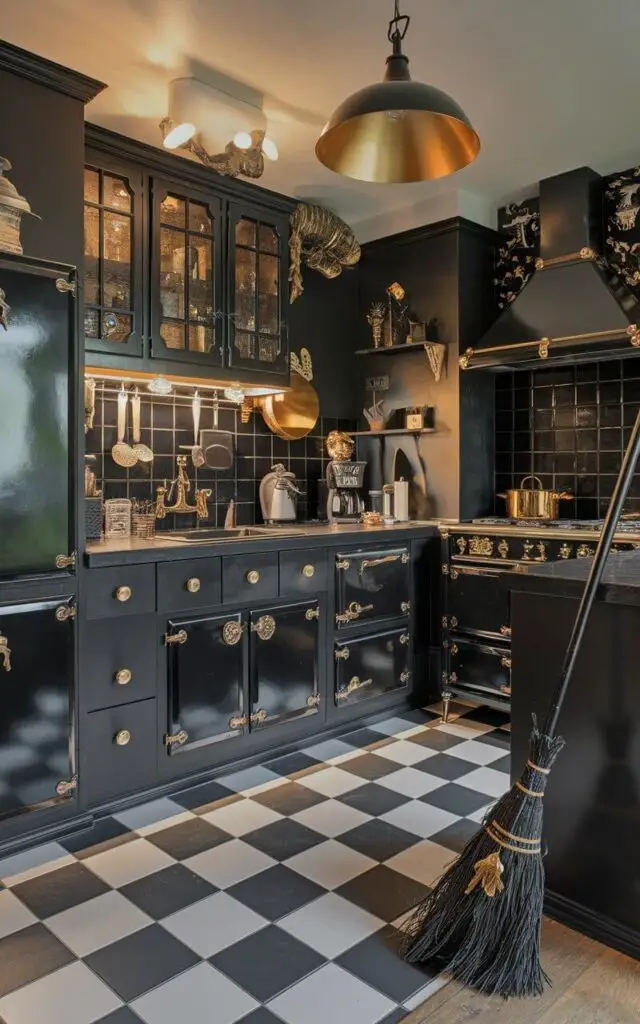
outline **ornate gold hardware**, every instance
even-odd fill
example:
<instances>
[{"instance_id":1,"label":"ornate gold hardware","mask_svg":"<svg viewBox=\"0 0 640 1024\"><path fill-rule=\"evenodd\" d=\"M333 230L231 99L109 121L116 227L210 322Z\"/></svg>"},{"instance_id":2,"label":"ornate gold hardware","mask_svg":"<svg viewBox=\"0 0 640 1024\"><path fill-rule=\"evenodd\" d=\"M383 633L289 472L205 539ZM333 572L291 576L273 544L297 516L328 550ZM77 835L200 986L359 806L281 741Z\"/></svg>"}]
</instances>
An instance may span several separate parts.
<instances>
[{"instance_id":1,"label":"ornate gold hardware","mask_svg":"<svg viewBox=\"0 0 640 1024\"><path fill-rule=\"evenodd\" d=\"M469 554L487 557L491 557L493 554L493 541L488 537L481 537L473 536L469 542Z\"/></svg>"},{"instance_id":2,"label":"ornate gold hardware","mask_svg":"<svg viewBox=\"0 0 640 1024\"><path fill-rule=\"evenodd\" d=\"M207 499L211 497L212 489L200 489L195 491L196 505L189 505L187 499L191 486L186 470L187 460L187 455L178 455L176 459L177 475L168 488L166 483L157 487L155 515L157 519L164 519L168 513L190 514L195 513L198 519L208 519ZM173 505L167 505L165 501L170 501L175 491L176 499Z\"/></svg>"},{"instance_id":3,"label":"ornate gold hardware","mask_svg":"<svg viewBox=\"0 0 640 1024\"><path fill-rule=\"evenodd\" d=\"M401 610L401 612L406 614L406 613L410 612L411 608L411 604L410 601L403 601L400 606Z\"/></svg>"},{"instance_id":4,"label":"ornate gold hardware","mask_svg":"<svg viewBox=\"0 0 640 1024\"><path fill-rule=\"evenodd\" d=\"M457 568L452 568L450 571L450 577L452 580L456 580L459 578L460 572Z\"/></svg>"},{"instance_id":5,"label":"ornate gold hardware","mask_svg":"<svg viewBox=\"0 0 640 1024\"><path fill-rule=\"evenodd\" d=\"M450 646L450 655L456 657L459 652L459 648L457 644L453 643Z\"/></svg>"},{"instance_id":6,"label":"ornate gold hardware","mask_svg":"<svg viewBox=\"0 0 640 1024\"><path fill-rule=\"evenodd\" d=\"M130 669L127 668L123 668L118 670L115 674L115 682L119 685L128 685L131 681L132 677L132 673Z\"/></svg>"},{"instance_id":7,"label":"ornate gold hardware","mask_svg":"<svg viewBox=\"0 0 640 1024\"><path fill-rule=\"evenodd\" d=\"M447 629L448 627L448 620L447 616L443 616L441 620L441 625L443 629Z\"/></svg>"},{"instance_id":8,"label":"ornate gold hardware","mask_svg":"<svg viewBox=\"0 0 640 1024\"><path fill-rule=\"evenodd\" d=\"M542 257L537 257L535 261L535 269L538 270L543 270L545 265L545 263Z\"/></svg>"},{"instance_id":9,"label":"ornate gold hardware","mask_svg":"<svg viewBox=\"0 0 640 1024\"><path fill-rule=\"evenodd\" d=\"M264 709L259 709L255 713L250 714L250 721L251 725L261 724L266 720L268 716L268 712Z\"/></svg>"},{"instance_id":10,"label":"ornate gold hardware","mask_svg":"<svg viewBox=\"0 0 640 1024\"><path fill-rule=\"evenodd\" d=\"M341 570L347 570L350 566L350 561L347 559L343 559L341 560L337 560L335 564L336 564L336 569Z\"/></svg>"},{"instance_id":11,"label":"ornate gold hardware","mask_svg":"<svg viewBox=\"0 0 640 1024\"><path fill-rule=\"evenodd\" d=\"M165 646L174 645L181 645L186 643L188 639L188 635L186 630L182 629L174 634L165 634L164 641Z\"/></svg>"},{"instance_id":12,"label":"ornate gold hardware","mask_svg":"<svg viewBox=\"0 0 640 1024\"><path fill-rule=\"evenodd\" d=\"M78 777L76 773L70 780L62 780L58 782L55 788L56 795L60 797L65 797L69 796L77 790L78 781Z\"/></svg>"},{"instance_id":13,"label":"ornate gold hardware","mask_svg":"<svg viewBox=\"0 0 640 1024\"><path fill-rule=\"evenodd\" d=\"M498 551L502 559L506 559L509 553L509 545L506 539L501 539L498 545Z\"/></svg>"},{"instance_id":14,"label":"ornate gold hardware","mask_svg":"<svg viewBox=\"0 0 640 1024\"><path fill-rule=\"evenodd\" d=\"M229 726L232 730L236 730L241 728L245 726L249 723L249 719L247 715L239 715L233 717L229 719Z\"/></svg>"},{"instance_id":15,"label":"ornate gold hardware","mask_svg":"<svg viewBox=\"0 0 640 1024\"><path fill-rule=\"evenodd\" d=\"M199 592L201 588L201 581L197 577L193 577L188 579L185 585L188 592L194 594Z\"/></svg>"},{"instance_id":16,"label":"ornate gold hardware","mask_svg":"<svg viewBox=\"0 0 640 1024\"><path fill-rule=\"evenodd\" d=\"M245 628L244 624L235 620L230 620L223 625L222 632L222 640L227 645L235 645L240 642Z\"/></svg>"},{"instance_id":17,"label":"ornate gold hardware","mask_svg":"<svg viewBox=\"0 0 640 1024\"><path fill-rule=\"evenodd\" d=\"M501 666L506 668L511 669L512 663L511 657L506 656L502 656L500 662Z\"/></svg>"},{"instance_id":18,"label":"ornate gold hardware","mask_svg":"<svg viewBox=\"0 0 640 1024\"><path fill-rule=\"evenodd\" d=\"M549 350L551 343L551 338L543 338L540 342L538 346L538 354L540 359L547 359L549 354Z\"/></svg>"},{"instance_id":19,"label":"ornate gold hardware","mask_svg":"<svg viewBox=\"0 0 640 1024\"><path fill-rule=\"evenodd\" d=\"M2 666L5 672L11 672L11 650L8 644L8 640L6 636L0 634L0 658L2 658Z\"/></svg>"},{"instance_id":20,"label":"ornate gold hardware","mask_svg":"<svg viewBox=\"0 0 640 1024\"><path fill-rule=\"evenodd\" d=\"M315 707L319 706L320 702L320 694L315 693L308 696L306 700L307 707Z\"/></svg>"},{"instance_id":21,"label":"ornate gold hardware","mask_svg":"<svg viewBox=\"0 0 640 1024\"><path fill-rule=\"evenodd\" d=\"M61 293L69 293L75 298L77 293L76 281L68 281L63 278L56 278L55 285L56 289Z\"/></svg>"},{"instance_id":22,"label":"ornate gold hardware","mask_svg":"<svg viewBox=\"0 0 640 1024\"><path fill-rule=\"evenodd\" d=\"M347 609L342 613L336 614L336 623L341 624L345 624L355 620L364 612L371 611L375 607L371 604L364 606L355 601L350 603Z\"/></svg>"},{"instance_id":23,"label":"ornate gold hardware","mask_svg":"<svg viewBox=\"0 0 640 1024\"><path fill-rule=\"evenodd\" d=\"M534 547L533 543L527 540L523 545L523 560L528 561L545 562L547 559L547 555L546 544L542 542L537 543L535 546L538 552L538 556L531 558L530 553Z\"/></svg>"},{"instance_id":24,"label":"ornate gold hardware","mask_svg":"<svg viewBox=\"0 0 640 1024\"><path fill-rule=\"evenodd\" d=\"M585 544L580 544L577 549L576 553L578 558L583 558L593 556L595 553L595 549Z\"/></svg>"},{"instance_id":25,"label":"ornate gold hardware","mask_svg":"<svg viewBox=\"0 0 640 1024\"><path fill-rule=\"evenodd\" d=\"M348 660L350 656L349 648L345 647L340 649L336 649L335 656L336 660Z\"/></svg>"},{"instance_id":26,"label":"ornate gold hardware","mask_svg":"<svg viewBox=\"0 0 640 1024\"><path fill-rule=\"evenodd\" d=\"M132 595L132 591L131 587L125 585L118 587L114 593L114 596L119 602L124 603L130 600Z\"/></svg>"},{"instance_id":27,"label":"ornate gold hardware","mask_svg":"<svg viewBox=\"0 0 640 1024\"><path fill-rule=\"evenodd\" d=\"M467 547L467 540L463 537L457 538L456 545L461 555L464 555Z\"/></svg>"},{"instance_id":28,"label":"ornate gold hardware","mask_svg":"<svg viewBox=\"0 0 640 1024\"><path fill-rule=\"evenodd\" d=\"M533 549L533 543L526 539L523 544L523 560L530 560L530 553Z\"/></svg>"},{"instance_id":29,"label":"ornate gold hardware","mask_svg":"<svg viewBox=\"0 0 640 1024\"><path fill-rule=\"evenodd\" d=\"M61 605L56 608L55 614L57 621L64 622L75 618L77 613L77 609L75 605Z\"/></svg>"},{"instance_id":30,"label":"ornate gold hardware","mask_svg":"<svg viewBox=\"0 0 640 1024\"><path fill-rule=\"evenodd\" d=\"M400 559L402 564L407 564L409 561L409 555L407 552L403 552Z\"/></svg>"},{"instance_id":31,"label":"ornate gold hardware","mask_svg":"<svg viewBox=\"0 0 640 1024\"><path fill-rule=\"evenodd\" d=\"M399 642L404 645L408 644L410 641L410 634L408 633L403 633L399 638Z\"/></svg>"},{"instance_id":32,"label":"ornate gold hardware","mask_svg":"<svg viewBox=\"0 0 640 1024\"><path fill-rule=\"evenodd\" d=\"M442 574L446 576L450 574L450 569L448 564L447 563L443 563L441 567L441 570Z\"/></svg>"},{"instance_id":33,"label":"ornate gold hardware","mask_svg":"<svg viewBox=\"0 0 640 1024\"><path fill-rule=\"evenodd\" d=\"M458 619L454 616L453 615L450 619L450 625L453 629L454 628L458 626Z\"/></svg>"},{"instance_id":34,"label":"ornate gold hardware","mask_svg":"<svg viewBox=\"0 0 640 1024\"><path fill-rule=\"evenodd\" d=\"M538 270L545 270L558 265L575 262L579 259L585 261L596 261L598 258L597 253L590 247L583 247L580 250L544 260L543 258L538 257L535 262L535 268Z\"/></svg>"},{"instance_id":35,"label":"ornate gold hardware","mask_svg":"<svg viewBox=\"0 0 640 1024\"><path fill-rule=\"evenodd\" d=\"M373 559L366 559L362 560L360 565L359 574L362 575L365 570L384 564L395 562L399 560L405 565L409 559L408 553L404 552L400 554L389 555Z\"/></svg>"},{"instance_id":36,"label":"ornate gold hardware","mask_svg":"<svg viewBox=\"0 0 640 1024\"><path fill-rule=\"evenodd\" d=\"M302 575L308 578L312 578L315 573L315 568L312 564L308 564L303 567L302 571Z\"/></svg>"},{"instance_id":37,"label":"ornate gold hardware","mask_svg":"<svg viewBox=\"0 0 640 1024\"><path fill-rule=\"evenodd\" d=\"M318 607L313 608L308 608L305 613L305 618L309 621L320 618L320 611Z\"/></svg>"},{"instance_id":38,"label":"ornate gold hardware","mask_svg":"<svg viewBox=\"0 0 640 1024\"><path fill-rule=\"evenodd\" d=\"M370 678L362 681L359 677L355 676L350 679L350 680L346 687L341 689L338 689L335 694L336 700L346 700L353 692L363 688L372 684L374 679Z\"/></svg>"},{"instance_id":39,"label":"ornate gold hardware","mask_svg":"<svg viewBox=\"0 0 640 1024\"><path fill-rule=\"evenodd\" d=\"M640 326L636 324L631 324L627 329L627 333L629 334L630 338L631 345L634 347L640 347Z\"/></svg>"},{"instance_id":40,"label":"ornate gold hardware","mask_svg":"<svg viewBox=\"0 0 640 1024\"><path fill-rule=\"evenodd\" d=\"M400 681L404 684L408 683L410 679L411 674L409 670L405 670L401 673L400 677Z\"/></svg>"},{"instance_id":41,"label":"ornate gold hardware","mask_svg":"<svg viewBox=\"0 0 640 1024\"><path fill-rule=\"evenodd\" d=\"M442 528L440 528L440 534L442 539L448 539L449 537L449 531Z\"/></svg>"},{"instance_id":42,"label":"ornate gold hardware","mask_svg":"<svg viewBox=\"0 0 640 1024\"><path fill-rule=\"evenodd\" d=\"M248 583L254 585L258 583L260 579L260 572L257 570L250 570L246 575L246 579Z\"/></svg>"},{"instance_id":43,"label":"ornate gold hardware","mask_svg":"<svg viewBox=\"0 0 640 1024\"><path fill-rule=\"evenodd\" d=\"M474 350L472 347L468 347L465 351L463 355L459 359L459 365L461 369L466 370L469 368L470 362L474 354Z\"/></svg>"},{"instance_id":44,"label":"ornate gold hardware","mask_svg":"<svg viewBox=\"0 0 640 1024\"><path fill-rule=\"evenodd\" d=\"M561 559L569 559L571 556L571 547L568 543L564 542L559 549L559 554Z\"/></svg>"},{"instance_id":45,"label":"ornate gold hardware","mask_svg":"<svg viewBox=\"0 0 640 1024\"><path fill-rule=\"evenodd\" d=\"M59 569L72 568L76 568L77 553L74 551L67 555L61 554L56 556L55 561L55 567Z\"/></svg>"},{"instance_id":46,"label":"ornate gold hardware","mask_svg":"<svg viewBox=\"0 0 640 1024\"><path fill-rule=\"evenodd\" d=\"M181 730L175 734L166 734L164 737L164 742L166 746L182 746L188 741L188 734L185 730Z\"/></svg>"},{"instance_id":47,"label":"ornate gold hardware","mask_svg":"<svg viewBox=\"0 0 640 1024\"><path fill-rule=\"evenodd\" d=\"M512 634L512 628L506 625L501 625L499 631L502 636L511 638Z\"/></svg>"},{"instance_id":48,"label":"ornate gold hardware","mask_svg":"<svg viewBox=\"0 0 640 1024\"><path fill-rule=\"evenodd\" d=\"M130 731L126 729L122 729L117 732L114 737L114 741L116 745L121 746L128 745L131 740L131 735Z\"/></svg>"},{"instance_id":49,"label":"ornate gold hardware","mask_svg":"<svg viewBox=\"0 0 640 1024\"><path fill-rule=\"evenodd\" d=\"M270 615L261 615L257 621L257 622L251 624L251 631L256 633L260 639L266 641L272 638L276 630L276 621L274 617Z\"/></svg>"}]
</instances>

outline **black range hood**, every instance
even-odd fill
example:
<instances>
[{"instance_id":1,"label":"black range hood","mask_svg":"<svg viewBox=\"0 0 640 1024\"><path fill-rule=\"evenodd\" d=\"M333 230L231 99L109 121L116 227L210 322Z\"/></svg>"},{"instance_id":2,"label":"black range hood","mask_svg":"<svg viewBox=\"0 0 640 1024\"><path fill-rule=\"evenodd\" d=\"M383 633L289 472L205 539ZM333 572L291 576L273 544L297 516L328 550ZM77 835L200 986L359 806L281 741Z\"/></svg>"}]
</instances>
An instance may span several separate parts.
<instances>
[{"instance_id":1,"label":"black range hood","mask_svg":"<svg viewBox=\"0 0 640 1024\"><path fill-rule=\"evenodd\" d=\"M640 306L623 282L607 264L602 253L602 178L589 168L583 167L542 181L540 185L540 215L541 245L535 273L514 301L498 318L475 347L465 350L460 359L461 369L492 368L497 370L524 366L614 358L631 354L640 355Z\"/></svg>"}]
</instances>

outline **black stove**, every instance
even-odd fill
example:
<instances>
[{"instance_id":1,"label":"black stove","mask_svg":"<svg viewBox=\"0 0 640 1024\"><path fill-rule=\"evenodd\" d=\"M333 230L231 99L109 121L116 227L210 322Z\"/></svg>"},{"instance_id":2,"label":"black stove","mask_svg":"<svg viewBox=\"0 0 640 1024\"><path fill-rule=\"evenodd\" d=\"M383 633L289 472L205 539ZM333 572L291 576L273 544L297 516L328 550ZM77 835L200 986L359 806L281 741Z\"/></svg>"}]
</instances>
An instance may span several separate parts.
<instances>
[{"instance_id":1,"label":"black stove","mask_svg":"<svg viewBox=\"0 0 640 1024\"><path fill-rule=\"evenodd\" d=\"M471 524L475 525L496 526L508 526L521 528L525 530L535 528L541 528L553 530L566 530L571 531L582 530L596 532L602 530L604 519L584 520L563 519L559 520L519 519L512 519L505 517L485 517L470 520ZM640 519L624 519L619 522L616 529L616 533L640 533Z\"/></svg>"}]
</instances>

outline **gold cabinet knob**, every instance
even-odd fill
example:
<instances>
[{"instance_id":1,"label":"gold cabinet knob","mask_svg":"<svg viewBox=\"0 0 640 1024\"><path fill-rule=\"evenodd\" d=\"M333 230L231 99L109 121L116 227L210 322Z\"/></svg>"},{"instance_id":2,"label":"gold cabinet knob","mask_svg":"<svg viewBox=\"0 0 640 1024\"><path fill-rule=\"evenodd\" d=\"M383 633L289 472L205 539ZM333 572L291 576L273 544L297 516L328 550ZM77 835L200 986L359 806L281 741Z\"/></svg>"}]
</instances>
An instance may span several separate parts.
<instances>
[{"instance_id":1,"label":"gold cabinet knob","mask_svg":"<svg viewBox=\"0 0 640 1024\"><path fill-rule=\"evenodd\" d=\"M247 573L246 578L247 582L251 584L257 584L260 579L260 574L258 570L251 570Z\"/></svg>"},{"instance_id":2,"label":"gold cabinet knob","mask_svg":"<svg viewBox=\"0 0 640 1024\"><path fill-rule=\"evenodd\" d=\"M201 583L200 579L196 577L192 577L187 580L185 585L188 592L194 594L199 592L201 588Z\"/></svg>"},{"instance_id":3,"label":"gold cabinet knob","mask_svg":"<svg viewBox=\"0 0 640 1024\"><path fill-rule=\"evenodd\" d=\"M312 564L308 564L303 567L302 572L303 576L307 578L312 578L315 573L315 568Z\"/></svg>"},{"instance_id":4,"label":"gold cabinet knob","mask_svg":"<svg viewBox=\"0 0 640 1024\"><path fill-rule=\"evenodd\" d=\"M131 598L132 594L132 589L128 586L121 586L116 589L115 594L115 598L120 602L125 603Z\"/></svg>"},{"instance_id":5,"label":"gold cabinet knob","mask_svg":"<svg viewBox=\"0 0 640 1024\"><path fill-rule=\"evenodd\" d=\"M117 671L115 675L115 680L117 684L122 686L127 685L131 682L132 676L132 672L127 668L122 668Z\"/></svg>"},{"instance_id":6,"label":"gold cabinet knob","mask_svg":"<svg viewBox=\"0 0 640 1024\"><path fill-rule=\"evenodd\" d=\"M123 729L118 731L115 735L114 740L115 744L120 746L124 746L128 745L131 739L131 734L129 730Z\"/></svg>"}]
</instances>

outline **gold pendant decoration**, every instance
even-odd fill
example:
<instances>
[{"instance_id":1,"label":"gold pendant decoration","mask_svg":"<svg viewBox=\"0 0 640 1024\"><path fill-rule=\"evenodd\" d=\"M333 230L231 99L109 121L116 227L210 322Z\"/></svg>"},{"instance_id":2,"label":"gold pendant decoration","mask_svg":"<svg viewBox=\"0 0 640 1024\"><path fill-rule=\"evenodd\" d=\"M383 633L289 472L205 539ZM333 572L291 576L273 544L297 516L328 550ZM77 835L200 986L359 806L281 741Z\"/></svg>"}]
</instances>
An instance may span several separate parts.
<instances>
[{"instance_id":1,"label":"gold pendant decoration","mask_svg":"<svg viewBox=\"0 0 640 1024\"><path fill-rule=\"evenodd\" d=\"M465 891L466 896L470 894L480 885L487 896L492 897L505 889L501 878L504 868L497 851L474 863L474 875Z\"/></svg>"}]
</instances>

